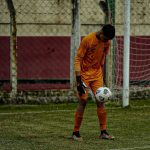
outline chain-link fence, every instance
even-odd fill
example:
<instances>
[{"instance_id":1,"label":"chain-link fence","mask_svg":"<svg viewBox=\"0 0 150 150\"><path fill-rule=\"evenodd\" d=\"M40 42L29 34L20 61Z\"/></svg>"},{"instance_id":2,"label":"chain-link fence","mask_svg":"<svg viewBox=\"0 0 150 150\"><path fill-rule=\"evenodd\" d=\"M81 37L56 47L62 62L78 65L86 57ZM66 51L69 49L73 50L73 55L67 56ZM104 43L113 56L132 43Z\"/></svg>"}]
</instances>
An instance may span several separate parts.
<instances>
[{"instance_id":1,"label":"chain-link fence","mask_svg":"<svg viewBox=\"0 0 150 150\"><path fill-rule=\"evenodd\" d=\"M70 37L71 17L71 1L55 1L57 0L49 1L48 0L40 1L35 0L29 1L21 1L12 1L16 12L17 40L17 71L18 85L18 89L24 90L29 89L34 89L38 90L42 89L61 88L69 88L69 78L70 46L70 42L69 35ZM1 23L2 29L1 33L6 37L7 42L9 37L10 24L9 13L6 1L2 1L2 7L1 11L2 17ZM10 68L8 64L5 68L8 70L2 75L5 80L9 80ZM9 57L9 53L3 57ZM7 45L4 39L4 44L1 45ZM8 60L7 64L11 63ZM7 49L9 50L9 46Z\"/></svg>"},{"instance_id":2,"label":"chain-link fence","mask_svg":"<svg viewBox=\"0 0 150 150\"><path fill-rule=\"evenodd\" d=\"M71 55L72 18L73 14L72 10L75 0L21 0L12 0L16 14L15 14L17 33L17 82L17 91L23 91L59 89L70 89L70 80L73 78L71 72L74 71L70 69L73 61ZM150 33L149 29L150 23L149 15L150 7L149 0L131 0L131 39L130 70L130 83L136 92L138 87L149 87L150 83L150 54L149 47ZM116 28L116 38L112 45L111 51L107 59L106 68L106 79L111 89L116 89L121 93L122 86L123 56L123 50L124 20L123 21L124 13L124 0L107 0L111 9L113 22ZM12 70L10 56L10 52L11 22L10 13L7 4L7 0L0 0L0 51L1 55L0 64L0 80L1 90L7 91L11 90L11 75ZM93 31L98 31L105 22L105 16L98 4L100 0L80 0L80 35L82 37ZM146 97L150 97L147 93Z\"/></svg>"}]
</instances>

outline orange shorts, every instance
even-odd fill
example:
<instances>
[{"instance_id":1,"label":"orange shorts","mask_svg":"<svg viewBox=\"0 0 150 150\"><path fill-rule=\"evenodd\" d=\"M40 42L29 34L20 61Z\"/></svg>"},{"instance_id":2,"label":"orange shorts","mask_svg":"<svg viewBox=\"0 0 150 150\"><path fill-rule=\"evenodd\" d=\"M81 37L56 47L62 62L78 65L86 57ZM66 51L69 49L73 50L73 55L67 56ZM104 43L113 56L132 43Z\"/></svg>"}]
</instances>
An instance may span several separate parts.
<instances>
[{"instance_id":1,"label":"orange shorts","mask_svg":"<svg viewBox=\"0 0 150 150\"><path fill-rule=\"evenodd\" d=\"M83 95L78 97L83 100L87 100L88 96L88 92L89 88L91 89L94 95L95 95L96 91L98 88L103 86L103 78L101 75L98 79L94 80L90 81L92 80L82 80L86 85L87 86L86 91L86 93L85 94L81 94Z\"/></svg>"}]
</instances>

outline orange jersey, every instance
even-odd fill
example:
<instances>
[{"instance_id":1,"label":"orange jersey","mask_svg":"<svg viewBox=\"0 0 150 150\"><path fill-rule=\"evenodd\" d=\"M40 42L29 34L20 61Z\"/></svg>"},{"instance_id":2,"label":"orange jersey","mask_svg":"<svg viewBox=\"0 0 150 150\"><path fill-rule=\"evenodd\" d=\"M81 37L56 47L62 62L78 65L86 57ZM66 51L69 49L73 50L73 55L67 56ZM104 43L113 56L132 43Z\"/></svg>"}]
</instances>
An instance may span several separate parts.
<instances>
[{"instance_id":1,"label":"orange jersey","mask_svg":"<svg viewBox=\"0 0 150 150\"><path fill-rule=\"evenodd\" d=\"M102 71L101 65L103 65L105 60L105 57L109 50L110 45L110 41L109 41L105 43L102 41L97 39L96 34L96 32L92 32L94 33L91 33L82 39L80 46L77 51L77 53L75 59L75 71L80 71L82 78L90 80L94 80L100 77L101 76L103 76Z\"/></svg>"}]
</instances>

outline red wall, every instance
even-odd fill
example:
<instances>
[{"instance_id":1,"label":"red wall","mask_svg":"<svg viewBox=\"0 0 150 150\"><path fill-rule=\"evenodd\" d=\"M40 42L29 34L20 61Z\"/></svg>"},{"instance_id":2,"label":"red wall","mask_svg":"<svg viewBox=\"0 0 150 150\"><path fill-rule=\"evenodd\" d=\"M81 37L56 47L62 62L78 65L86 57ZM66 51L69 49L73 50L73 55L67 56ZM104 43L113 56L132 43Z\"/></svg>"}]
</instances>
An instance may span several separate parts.
<instances>
[{"instance_id":1,"label":"red wall","mask_svg":"<svg viewBox=\"0 0 150 150\"><path fill-rule=\"evenodd\" d=\"M69 88L70 68L70 37L17 37L17 51L18 57L17 55L18 75L18 90L29 90L52 89L64 89ZM130 71L131 69L130 78L132 81L137 80L150 80L149 76L150 72L150 66L146 65L150 63L150 44L145 44L150 42L150 37L145 37L147 38L142 37L136 38L138 37L131 37L131 45L132 49L129 51L131 52L130 59L131 57L130 66ZM0 40L0 88L8 90L10 89L9 79L10 73L9 67L10 69L10 52L9 48L10 46L8 37L2 37L1 35ZM123 42L123 37L117 37L117 47L115 50L115 73L117 78L115 80L118 85L122 84L122 74L123 48L122 50ZM136 69L132 67L133 65L138 67ZM143 66L138 69L139 65Z\"/></svg>"},{"instance_id":2,"label":"red wall","mask_svg":"<svg viewBox=\"0 0 150 150\"><path fill-rule=\"evenodd\" d=\"M70 38L68 37L18 37L17 40L17 54L18 76L19 81L20 79L20 84L18 84L18 88L22 90L31 89L38 89L65 88L69 88L70 68ZM7 37L0 37L0 58L1 56L0 63L0 80L9 80L9 76L10 72L9 67L10 67L9 52L10 54L9 47L9 38ZM7 84L3 84L3 88L8 90L10 86ZM57 84L53 83L56 78L57 81L58 79Z\"/></svg>"}]
</instances>

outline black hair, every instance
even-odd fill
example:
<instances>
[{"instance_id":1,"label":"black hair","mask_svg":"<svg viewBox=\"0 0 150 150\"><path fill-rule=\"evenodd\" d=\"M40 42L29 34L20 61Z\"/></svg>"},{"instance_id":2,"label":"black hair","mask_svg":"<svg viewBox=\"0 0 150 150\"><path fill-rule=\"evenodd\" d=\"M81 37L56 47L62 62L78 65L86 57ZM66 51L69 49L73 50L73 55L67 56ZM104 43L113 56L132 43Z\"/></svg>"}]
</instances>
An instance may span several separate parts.
<instances>
[{"instance_id":1,"label":"black hair","mask_svg":"<svg viewBox=\"0 0 150 150\"><path fill-rule=\"evenodd\" d=\"M104 36L109 39L113 39L115 36L115 27L114 26L110 24L107 24L103 26L102 29Z\"/></svg>"}]
</instances>

